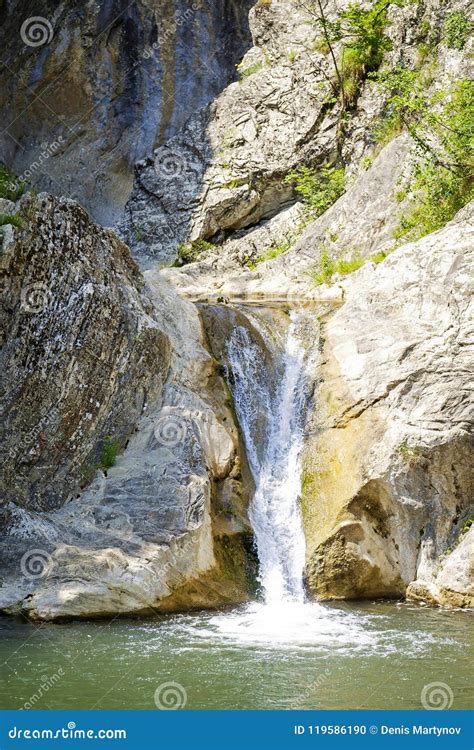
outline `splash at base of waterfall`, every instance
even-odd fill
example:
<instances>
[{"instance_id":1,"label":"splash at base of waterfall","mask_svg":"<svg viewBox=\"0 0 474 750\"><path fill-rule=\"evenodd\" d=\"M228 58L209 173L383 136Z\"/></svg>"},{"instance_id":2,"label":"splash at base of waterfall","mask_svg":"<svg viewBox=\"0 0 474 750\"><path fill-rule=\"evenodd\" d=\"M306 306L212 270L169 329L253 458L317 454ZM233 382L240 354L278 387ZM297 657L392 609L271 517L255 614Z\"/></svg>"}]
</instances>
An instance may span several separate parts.
<instances>
[{"instance_id":1,"label":"splash at base of waterfall","mask_svg":"<svg viewBox=\"0 0 474 750\"><path fill-rule=\"evenodd\" d=\"M274 647L288 649L299 647L349 647L353 649L365 647L375 642L372 634L366 633L361 626L360 619L339 609L333 611L329 607L316 603L283 600L278 603L253 603L235 612L216 615L210 619L209 625L217 636L228 642L232 642L241 646L248 645Z\"/></svg>"}]
</instances>

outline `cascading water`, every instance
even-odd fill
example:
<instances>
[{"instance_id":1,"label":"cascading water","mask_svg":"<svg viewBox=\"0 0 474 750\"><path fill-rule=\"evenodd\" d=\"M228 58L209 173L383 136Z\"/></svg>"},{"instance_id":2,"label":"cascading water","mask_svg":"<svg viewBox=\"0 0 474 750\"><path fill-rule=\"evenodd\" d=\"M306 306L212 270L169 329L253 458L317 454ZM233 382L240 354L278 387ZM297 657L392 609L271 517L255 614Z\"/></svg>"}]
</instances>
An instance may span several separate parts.
<instances>
[{"instance_id":1,"label":"cascading water","mask_svg":"<svg viewBox=\"0 0 474 750\"><path fill-rule=\"evenodd\" d=\"M235 407L245 442L249 462L256 488L248 514L254 530L260 566L260 578L266 604L275 604L287 601L302 602L304 598L303 575L305 556L305 542L299 507L299 499L301 488L301 456L307 396L307 380L305 376L305 350L296 336L301 318L298 313L292 313L282 352L276 352L279 382L273 389L271 379L265 376L266 363L263 351L243 325L234 329L226 345L229 381L232 385ZM259 335L265 335L265 328L257 323ZM266 417L262 434L262 413Z\"/></svg>"},{"instance_id":2,"label":"cascading water","mask_svg":"<svg viewBox=\"0 0 474 750\"><path fill-rule=\"evenodd\" d=\"M247 603L230 611L215 613L191 628L191 637L202 641L236 646L243 649L252 648L277 649L279 653L295 653L293 649L319 650L324 654L343 648L367 648L374 644L374 638L350 612L306 600L303 582L305 543L299 500L301 492L302 452L310 398L318 371L319 324L314 311L293 311L288 315L281 309L265 309L247 305L238 306L210 306L203 313L213 353L224 364L255 487L248 514L254 531L259 561L259 575L264 601Z\"/></svg>"}]
</instances>

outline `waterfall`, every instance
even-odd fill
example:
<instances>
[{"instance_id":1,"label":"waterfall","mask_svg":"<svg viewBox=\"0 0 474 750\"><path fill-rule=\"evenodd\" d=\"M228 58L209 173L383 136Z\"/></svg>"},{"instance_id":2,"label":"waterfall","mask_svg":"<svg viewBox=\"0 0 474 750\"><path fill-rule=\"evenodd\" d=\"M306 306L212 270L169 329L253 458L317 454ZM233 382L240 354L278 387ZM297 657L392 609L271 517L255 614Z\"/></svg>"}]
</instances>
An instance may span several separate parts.
<instances>
[{"instance_id":1,"label":"waterfall","mask_svg":"<svg viewBox=\"0 0 474 750\"><path fill-rule=\"evenodd\" d=\"M245 441L248 459L256 487L249 511L249 517L254 530L260 566L260 579L266 604L275 604L287 601L304 602L303 572L305 557L305 541L299 505L301 486L301 457L307 396L307 381L305 375L305 351L297 336L302 315L291 312L290 321L282 347L278 347L268 337L263 326L254 321L256 329L277 359L277 383L267 376L264 351L246 327L237 325L226 342L228 379L232 389L237 416ZM261 426L261 414L265 415L263 434Z\"/></svg>"}]
</instances>

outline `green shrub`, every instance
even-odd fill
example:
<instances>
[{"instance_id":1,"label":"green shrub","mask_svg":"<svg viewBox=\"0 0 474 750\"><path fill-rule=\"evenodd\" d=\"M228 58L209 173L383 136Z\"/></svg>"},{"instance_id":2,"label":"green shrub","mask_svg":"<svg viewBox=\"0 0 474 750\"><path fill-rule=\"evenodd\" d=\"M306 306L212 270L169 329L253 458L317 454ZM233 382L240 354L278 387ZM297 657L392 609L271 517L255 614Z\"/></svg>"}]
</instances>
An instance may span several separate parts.
<instances>
[{"instance_id":1,"label":"green shrub","mask_svg":"<svg viewBox=\"0 0 474 750\"><path fill-rule=\"evenodd\" d=\"M22 221L20 216L14 215L4 214L0 213L0 226L7 225L13 225L17 227L22 227Z\"/></svg>"},{"instance_id":2,"label":"green shrub","mask_svg":"<svg viewBox=\"0 0 474 750\"><path fill-rule=\"evenodd\" d=\"M424 131L415 128L411 131L422 152L409 187L413 197L407 213L402 216L394 234L397 239L416 240L444 226L465 205L474 198L474 134L472 126L474 119L474 82L466 80L458 82L451 91L441 112L428 112L424 118L429 126L428 135L438 144L436 149L427 144L428 138Z\"/></svg>"},{"instance_id":3,"label":"green shrub","mask_svg":"<svg viewBox=\"0 0 474 750\"><path fill-rule=\"evenodd\" d=\"M381 251L367 258L355 257L349 260L339 259L332 258L326 248L322 248L320 256L320 264L319 269L312 274L312 278L316 285L327 284L331 284L334 274L345 275L352 273L360 268L368 261L378 263L382 262L388 255L388 251Z\"/></svg>"},{"instance_id":4,"label":"green shrub","mask_svg":"<svg viewBox=\"0 0 474 750\"><path fill-rule=\"evenodd\" d=\"M379 123L374 127L373 136L377 146L374 153L378 154L380 150L402 132L403 128L403 123L401 117L397 112L393 112L382 117Z\"/></svg>"},{"instance_id":5,"label":"green shrub","mask_svg":"<svg viewBox=\"0 0 474 750\"><path fill-rule=\"evenodd\" d=\"M303 166L291 171L284 179L284 183L293 183L296 191L300 195L314 218L321 215L342 195L345 189L345 168L328 165L319 169Z\"/></svg>"},{"instance_id":6,"label":"green shrub","mask_svg":"<svg viewBox=\"0 0 474 750\"><path fill-rule=\"evenodd\" d=\"M376 70L381 62L384 52L392 48L391 40L384 31L387 21L387 13L391 4L399 5L402 0L375 0L370 7L363 7L360 2L351 2L333 18L326 15L325 4L321 2L304 5L305 10L309 11L314 19L313 24L321 31L322 37L317 39L314 45L316 51L331 54L335 77L332 82L333 90L333 97L327 103L334 101L334 96L339 96L343 116L346 109L354 105L360 90L361 83L371 71ZM339 59L336 52L337 48L341 49Z\"/></svg>"},{"instance_id":7,"label":"green shrub","mask_svg":"<svg viewBox=\"0 0 474 750\"><path fill-rule=\"evenodd\" d=\"M277 245L273 245L268 248L264 253L256 258L253 262L253 269L257 264L271 260L275 258L288 251L292 245L294 239L288 238L283 241Z\"/></svg>"},{"instance_id":8,"label":"green shrub","mask_svg":"<svg viewBox=\"0 0 474 750\"><path fill-rule=\"evenodd\" d=\"M421 447L417 446L410 445L406 438L398 447L399 452L407 461L411 461L417 459L421 454Z\"/></svg>"},{"instance_id":9,"label":"green shrub","mask_svg":"<svg viewBox=\"0 0 474 750\"><path fill-rule=\"evenodd\" d=\"M264 66L263 62L259 61L248 67L244 69L241 68L239 64L237 67L237 71L239 76L239 81L243 81L254 74L260 71Z\"/></svg>"},{"instance_id":10,"label":"green shrub","mask_svg":"<svg viewBox=\"0 0 474 750\"><path fill-rule=\"evenodd\" d=\"M110 436L106 436L104 440L100 462L100 467L105 471L115 465L117 456L120 450L120 445L118 441Z\"/></svg>"},{"instance_id":11,"label":"green shrub","mask_svg":"<svg viewBox=\"0 0 474 750\"><path fill-rule=\"evenodd\" d=\"M448 47L460 50L464 47L469 35L473 32L474 24L468 20L463 11L454 11L449 13L445 21L443 29L444 33L444 40Z\"/></svg>"},{"instance_id":12,"label":"green shrub","mask_svg":"<svg viewBox=\"0 0 474 750\"><path fill-rule=\"evenodd\" d=\"M175 264L179 266L199 260L206 252L215 248L214 244L202 239L198 239L190 242L183 242L179 243L177 248L178 258Z\"/></svg>"},{"instance_id":13,"label":"green shrub","mask_svg":"<svg viewBox=\"0 0 474 750\"><path fill-rule=\"evenodd\" d=\"M19 199L25 190L25 182L18 182L9 172L4 165L0 165L0 198L15 201Z\"/></svg>"}]
</instances>

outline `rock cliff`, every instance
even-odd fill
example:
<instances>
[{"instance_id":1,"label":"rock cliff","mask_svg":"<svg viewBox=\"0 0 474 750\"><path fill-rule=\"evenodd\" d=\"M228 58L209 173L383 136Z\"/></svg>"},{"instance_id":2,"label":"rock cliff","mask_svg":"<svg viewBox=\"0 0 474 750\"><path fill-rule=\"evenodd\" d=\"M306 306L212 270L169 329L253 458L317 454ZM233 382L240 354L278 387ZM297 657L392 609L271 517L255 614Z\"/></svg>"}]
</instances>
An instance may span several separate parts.
<instances>
[{"instance_id":1,"label":"rock cliff","mask_svg":"<svg viewBox=\"0 0 474 750\"><path fill-rule=\"evenodd\" d=\"M247 508L253 487L231 399L215 356L222 349L227 327L239 322L238 302L291 307L304 306L318 321L320 359L314 373L314 396L306 429L301 501L307 546L305 578L309 595L322 599L402 597L453 606L473 606L473 312L474 208L471 202L441 227L412 242L396 233L411 204L420 151L420 134L401 120L393 127L393 104L362 67L348 106L335 91L333 61L309 4L293 0L230 1L193 5L148 1L140 4L46 5L40 12L50 20L53 36L37 47L11 34L4 77L15 73L14 57L20 53L25 85L12 94L12 79L7 84L9 125L5 137L5 159L18 174L30 166L40 140L60 143L34 171L38 183L59 196L26 194L19 202L2 200L2 413L5 425L0 478L3 533L1 609L41 619L141 614L242 601L252 596L256 572ZM426 0L389 5L384 30L387 41L377 64L416 74L435 103L441 92L472 76L472 35L461 42L446 35L450 16L467 19L468 3L462 0L450 6ZM340 165L338 188L314 210L294 176L303 167L320 175L332 163ZM118 234L93 223L81 203L104 223L116 223ZM9 25L15 2L0 10ZM221 320L213 304L230 304ZM335 19L336 4L328 3L329 17ZM237 80L227 85L238 60ZM269 316L278 327L280 310Z\"/></svg>"},{"instance_id":2,"label":"rock cliff","mask_svg":"<svg viewBox=\"0 0 474 750\"><path fill-rule=\"evenodd\" d=\"M0 146L0 157L15 174L24 176L27 183L57 195L76 199L102 223L111 226L120 216L131 190L135 163L176 132L194 111L212 101L235 75L235 67L250 42L247 17L252 0L146 0L142 2L119 0L92 2L53 2L1 3L0 16L3 38L0 103L4 116Z\"/></svg>"},{"instance_id":3,"label":"rock cliff","mask_svg":"<svg viewBox=\"0 0 474 750\"><path fill-rule=\"evenodd\" d=\"M199 316L193 304L181 300L167 283L152 274L146 287L124 244L110 231L100 229L77 204L41 194L37 199L23 198L18 208L26 229L8 227L2 255L2 269L6 290L2 312L2 413L5 421L2 445L2 586L0 600L2 609L40 619L103 616L124 613L144 613L237 601L251 597L255 572L246 509L249 493L243 485L239 442L224 384L206 348Z\"/></svg>"}]
</instances>

